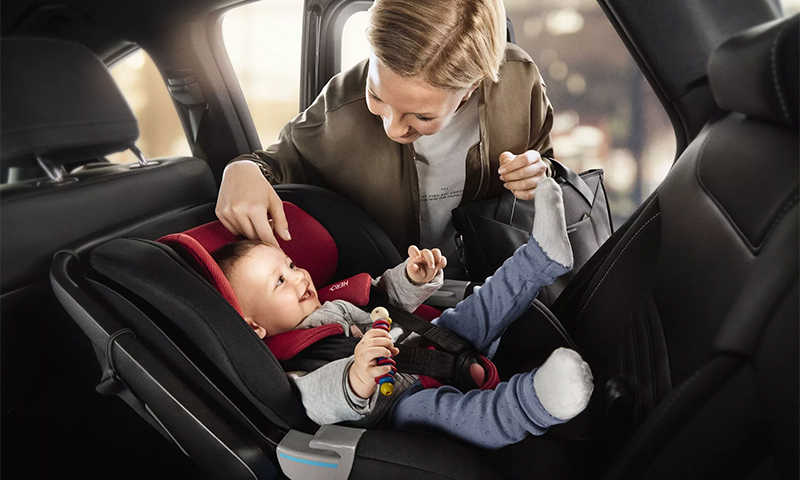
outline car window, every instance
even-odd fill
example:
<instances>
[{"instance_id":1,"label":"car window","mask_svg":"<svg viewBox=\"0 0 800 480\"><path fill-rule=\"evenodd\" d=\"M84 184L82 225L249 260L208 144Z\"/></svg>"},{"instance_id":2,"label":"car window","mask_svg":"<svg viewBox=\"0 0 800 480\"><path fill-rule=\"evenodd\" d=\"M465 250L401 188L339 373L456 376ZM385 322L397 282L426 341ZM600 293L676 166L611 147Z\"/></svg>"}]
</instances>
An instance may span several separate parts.
<instances>
[{"instance_id":1,"label":"car window","mask_svg":"<svg viewBox=\"0 0 800 480\"><path fill-rule=\"evenodd\" d=\"M605 181L615 225L619 226L661 182L674 160L676 145L671 123L655 95L595 0L574 0L566 8L552 2L531 2L527 0L505 0L507 14L514 27L515 43L527 51L538 65L547 85L547 92L555 110L555 120L552 134L556 159L578 172L596 168L605 169ZM367 12L358 12L348 19L342 37L342 69L348 68L367 56L369 51L364 32L367 25Z\"/></svg>"},{"instance_id":2,"label":"car window","mask_svg":"<svg viewBox=\"0 0 800 480\"><path fill-rule=\"evenodd\" d=\"M139 49L113 65L110 70L113 77L131 108L139 124L140 136L136 144L147 158L174 156L191 156L190 148L172 99L156 66L145 50ZM111 162L120 163L137 162L136 158L130 150L105 157Z\"/></svg>"},{"instance_id":3,"label":"car window","mask_svg":"<svg viewBox=\"0 0 800 480\"><path fill-rule=\"evenodd\" d=\"M343 72L369 56L370 51L368 43L366 39L365 32L368 25L368 11L360 11L350 16L345 23L342 35L341 62L341 69Z\"/></svg>"},{"instance_id":4,"label":"car window","mask_svg":"<svg viewBox=\"0 0 800 480\"><path fill-rule=\"evenodd\" d=\"M800 13L800 0L780 0L780 4L786 17L799 13Z\"/></svg>"},{"instance_id":5,"label":"car window","mask_svg":"<svg viewBox=\"0 0 800 480\"><path fill-rule=\"evenodd\" d=\"M676 142L671 124L659 101L598 4L595 0L576 0L562 7L561 3L506 0L507 14L515 27L515 42L530 54L538 65L547 86L547 92L556 112L552 135L556 157L577 172L599 167L605 170L605 181L615 225L619 226L647 197L663 179L674 161Z\"/></svg>"},{"instance_id":6,"label":"car window","mask_svg":"<svg viewBox=\"0 0 800 480\"><path fill-rule=\"evenodd\" d=\"M250 4L230 10L224 17L222 27L224 43L260 138L261 144L265 147L275 142L282 127L299 112L303 2L298 0L271 0Z\"/></svg>"}]
</instances>

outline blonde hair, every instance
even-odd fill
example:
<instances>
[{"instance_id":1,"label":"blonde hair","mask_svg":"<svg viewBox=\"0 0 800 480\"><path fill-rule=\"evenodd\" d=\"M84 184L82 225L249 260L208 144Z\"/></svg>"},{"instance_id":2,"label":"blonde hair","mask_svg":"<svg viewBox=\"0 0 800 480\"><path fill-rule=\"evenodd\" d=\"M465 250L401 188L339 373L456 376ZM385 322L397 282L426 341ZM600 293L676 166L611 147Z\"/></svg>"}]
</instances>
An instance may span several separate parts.
<instances>
[{"instance_id":1,"label":"blonde hair","mask_svg":"<svg viewBox=\"0 0 800 480\"><path fill-rule=\"evenodd\" d=\"M404 77L420 76L425 82L435 87L450 90L466 90L487 77L496 83L499 79L499 69L503 61L506 44L506 16L502 0L376 0L371 9L370 23L366 35L379 62L394 73Z\"/></svg>"}]
</instances>

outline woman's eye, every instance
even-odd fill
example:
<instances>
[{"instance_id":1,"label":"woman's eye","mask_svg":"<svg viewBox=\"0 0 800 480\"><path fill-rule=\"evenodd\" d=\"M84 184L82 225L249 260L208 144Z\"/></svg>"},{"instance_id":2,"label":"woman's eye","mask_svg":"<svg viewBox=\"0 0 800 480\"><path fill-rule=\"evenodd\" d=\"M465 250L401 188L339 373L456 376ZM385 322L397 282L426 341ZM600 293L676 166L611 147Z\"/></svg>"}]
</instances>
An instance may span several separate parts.
<instances>
[{"instance_id":1,"label":"woman's eye","mask_svg":"<svg viewBox=\"0 0 800 480\"><path fill-rule=\"evenodd\" d=\"M423 122L428 122L433 120L433 118L421 116L419 115L415 115L415 117L419 120Z\"/></svg>"},{"instance_id":2,"label":"woman's eye","mask_svg":"<svg viewBox=\"0 0 800 480\"><path fill-rule=\"evenodd\" d=\"M280 276L276 283L276 286L279 286L284 283L285 279L283 276Z\"/></svg>"}]
</instances>

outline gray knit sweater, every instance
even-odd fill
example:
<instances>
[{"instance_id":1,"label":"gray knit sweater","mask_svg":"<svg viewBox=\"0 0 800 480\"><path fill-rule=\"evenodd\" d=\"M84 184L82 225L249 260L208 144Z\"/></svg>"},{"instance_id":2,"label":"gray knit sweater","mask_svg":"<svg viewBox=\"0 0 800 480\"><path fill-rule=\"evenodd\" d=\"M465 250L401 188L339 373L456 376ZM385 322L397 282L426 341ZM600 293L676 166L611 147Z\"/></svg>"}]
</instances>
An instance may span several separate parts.
<instances>
[{"instance_id":1,"label":"gray knit sweater","mask_svg":"<svg viewBox=\"0 0 800 480\"><path fill-rule=\"evenodd\" d=\"M368 399L359 398L350 387L347 375L355 357L351 356L331 362L311 372L288 372L287 376L296 384L309 419L320 425L344 422L353 422L365 420L361 425L368 426L377 422L391 404L391 399L395 398L416 380L417 376L398 372L395 378L395 393L390 397L381 396L378 390ZM443 285L443 274L441 270L428 284L418 285L411 282L406 273L406 261L373 280L373 285L385 291L391 303L407 311L412 311ZM346 336L356 333L355 329L362 333L371 328L372 323L369 313L343 300L329 301L301 322L297 328L311 328L334 323L342 324ZM404 333L400 327L394 325L390 332L395 342Z\"/></svg>"}]
</instances>

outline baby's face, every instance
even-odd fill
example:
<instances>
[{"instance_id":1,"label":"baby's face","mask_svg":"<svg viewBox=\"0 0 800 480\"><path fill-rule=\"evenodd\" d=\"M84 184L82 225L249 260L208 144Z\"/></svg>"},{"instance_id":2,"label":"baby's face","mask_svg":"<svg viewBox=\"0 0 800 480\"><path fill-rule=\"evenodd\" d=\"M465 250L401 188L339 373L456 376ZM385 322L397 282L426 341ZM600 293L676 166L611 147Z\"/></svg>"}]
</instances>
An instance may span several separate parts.
<instances>
[{"instance_id":1,"label":"baby's face","mask_svg":"<svg viewBox=\"0 0 800 480\"><path fill-rule=\"evenodd\" d=\"M246 321L252 326L260 337L270 336L292 330L309 315L321 306L312 279L307 271L294 265L290 258L277 248L265 245L260 245L253 248L235 264L229 280L239 301Z\"/></svg>"}]
</instances>

